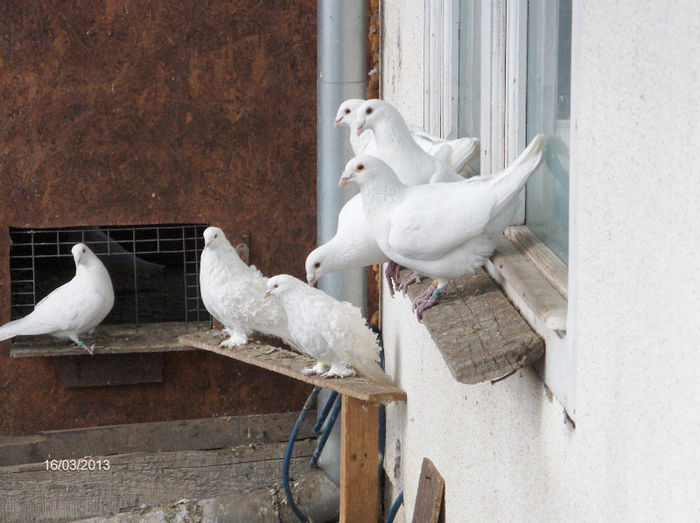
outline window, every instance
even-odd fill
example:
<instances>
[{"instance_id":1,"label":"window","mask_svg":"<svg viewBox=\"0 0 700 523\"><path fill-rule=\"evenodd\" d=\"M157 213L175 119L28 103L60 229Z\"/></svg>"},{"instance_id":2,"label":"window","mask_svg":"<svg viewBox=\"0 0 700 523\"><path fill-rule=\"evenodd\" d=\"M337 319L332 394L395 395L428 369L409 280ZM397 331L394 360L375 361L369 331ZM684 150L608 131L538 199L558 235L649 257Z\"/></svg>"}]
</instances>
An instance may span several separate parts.
<instances>
[{"instance_id":1,"label":"window","mask_svg":"<svg viewBox=\"0 0 700 523\"><path fill-rule=\"evenodd\" d=\"M569 167L568 149L569 144L571 73L571 0L549 0L528 3L527 91L527 141L540 132L549 137L547 154L542 166L531 177L527 184L525 222L532 231L564 262L568 261Z\"/></svg>"},{"instance_id":2,"label":"window","mask_svg":"<svg viewBox=\"0 0 700 523\"><path fill-rule=\"evenodd\" d=\"M430 131L446 133L454 129L457 135L478 137L481 142L481 173L498 172L515 159L534 135L541 132L547 136L548 145L544 163L531 177L525 191L520 214L516 218L517 234L535 244L535 250L548 256L557 269L553 271L537 261L530 251L524 255L552 296L558 296L560 320L549 322L547 313L538 315L531 305L521 298L523 286L532 282L508 280L492 265L488 271L498 280L532 326L545 340L547 349L540 375L571 417L575 414L575 374L572 336L566 330L568 291L569 158L571 99L572 22L577 8L568 0L461 0L457 3L441 0L427 0L425 11L426 36L424 43L425 79L425 125ZM510 236L522 252L522 245Z\"/></svg>"}]
</instances>

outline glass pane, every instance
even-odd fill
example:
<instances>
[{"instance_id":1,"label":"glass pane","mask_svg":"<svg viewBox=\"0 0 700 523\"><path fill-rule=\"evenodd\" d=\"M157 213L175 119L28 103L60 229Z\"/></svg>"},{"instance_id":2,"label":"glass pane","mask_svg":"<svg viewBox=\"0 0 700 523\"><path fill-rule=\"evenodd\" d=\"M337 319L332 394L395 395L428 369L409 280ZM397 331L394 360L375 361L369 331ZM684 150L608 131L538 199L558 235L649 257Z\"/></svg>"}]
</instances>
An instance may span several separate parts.
<instances>
[{"instance_id":1,"label":"glass pane","mask_svg":"<svg viewBox=\"0 0 700 523\"><path fill-rule=\"evenodd\" d=\"M548 139L547 150L543 164L529 179L526 191L526 223L535 234L567 264L568 260L569 167L570 88L571 81L571 22L572 0L535 0L528 3L527 124L527 136L528 142L538 133L544 133Z\"/></svg>"},{"instance_id":2,"label":"glass pane","mask_svg":"<svg viewBox=\"0 0 700 523\"><path fill-rule=\"evenodd\" d=\"M458 137L478 137L480 128L480 22L480 0L461 0L459 4L459 98Z\"/></svg>"}]
</instances>

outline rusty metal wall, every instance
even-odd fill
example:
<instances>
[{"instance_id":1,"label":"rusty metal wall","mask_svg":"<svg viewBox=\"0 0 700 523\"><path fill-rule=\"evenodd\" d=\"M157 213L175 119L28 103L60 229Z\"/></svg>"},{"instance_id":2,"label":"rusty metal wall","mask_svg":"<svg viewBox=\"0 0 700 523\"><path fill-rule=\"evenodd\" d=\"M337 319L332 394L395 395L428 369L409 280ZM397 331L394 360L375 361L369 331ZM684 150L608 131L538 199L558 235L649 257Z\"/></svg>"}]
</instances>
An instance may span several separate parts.
<instances>
[{"instance_id":1,"label":"rusty metal wall","mask_svg":"<svg viewBox=\"0 0 700 523\"><path fill-rule=\"evenodd\" d=\"M0 9L0 320L9 318L9 227L54 227L76 225L212 222L230 233L250 232L251 261L268 275L286 272L302 277L304 258L315 244L316 0L185 0L181 2L151 2L140 0L67 1L3 0ZM93 425L272 411L301 407L307 387L211 355L187 353L166 355L164 384L69 390L58 386L59 362L52 358L10 359L7 342L0 351L0 434Z\"/></svg>"}]
</instances>

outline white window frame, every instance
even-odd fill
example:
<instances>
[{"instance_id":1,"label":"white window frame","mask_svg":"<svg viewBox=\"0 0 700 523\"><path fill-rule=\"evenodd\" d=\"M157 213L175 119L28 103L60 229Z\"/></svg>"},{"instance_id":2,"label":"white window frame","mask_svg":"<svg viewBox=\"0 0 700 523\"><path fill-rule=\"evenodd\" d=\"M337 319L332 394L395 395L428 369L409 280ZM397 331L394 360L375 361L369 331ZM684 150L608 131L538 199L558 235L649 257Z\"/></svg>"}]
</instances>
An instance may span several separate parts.
<instances>
[{"instance_id":1,"label":"white window frame","mask_svg":"<svg viewBox=\"0 0 700 523\"><path fill-rule=\"evenodd\" d=\"M430 132L449 138L457 137L459 90L469 89L469 85L459 85L459 34L473 35L473 13L480 11L480 41L473 47L480 52L480 99L466 102L480 108L481 174L499 171L516 158L526 145L527 28L528 0L477 0L467 8L471 16L470 20L459 20L459 3L448 0L425 0L424 79L424 126ZM576 404L575 331L575 275L576 263L575 238L575 165L577 80L575 74L578 59L579 5L574 1L572 22L571 136L569 214L569 255L567 285L565 329L554 329L522 299L522 290L529 282L509 280L491 263L486 267L490 274L501 283L505 291L537 333L544 338L546 346L544 363L537 369L544 382L561 404L571 418L575 419ZM524 224L526 198L522 194L520 210L513 224Z\"/></svg>"}]
</instances>

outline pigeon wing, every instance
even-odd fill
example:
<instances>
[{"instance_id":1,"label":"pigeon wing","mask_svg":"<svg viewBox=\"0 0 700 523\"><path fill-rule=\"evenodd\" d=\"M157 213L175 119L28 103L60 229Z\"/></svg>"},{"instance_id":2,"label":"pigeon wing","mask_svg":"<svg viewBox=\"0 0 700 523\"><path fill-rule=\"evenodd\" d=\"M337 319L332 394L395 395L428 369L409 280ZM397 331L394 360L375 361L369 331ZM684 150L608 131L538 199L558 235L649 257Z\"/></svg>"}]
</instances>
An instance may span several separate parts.
<instances>
[{"instance_id":1,"label":"pigeon wing","mask_svg":"<svg viewBox=\"0 0 700 523\"><path fill-rule=\"evenodd\" d=\"M395 207L391 215L388 243L391 250L404 257L422 260L434 260L483 232L491 217L496 201L496 196L489 184L466 181L455 184L436 184L418 187L408 191L404 200Z\"/></svg>"}]
</instances>

